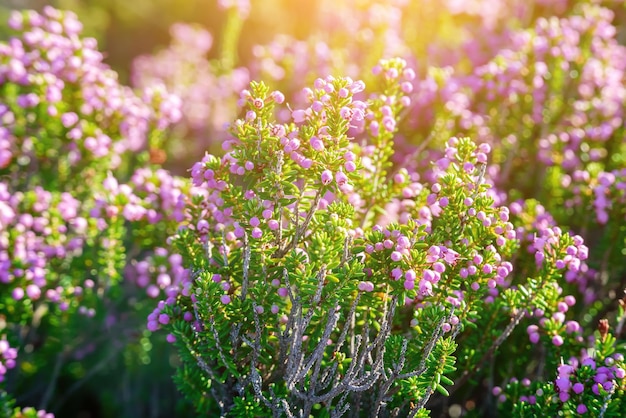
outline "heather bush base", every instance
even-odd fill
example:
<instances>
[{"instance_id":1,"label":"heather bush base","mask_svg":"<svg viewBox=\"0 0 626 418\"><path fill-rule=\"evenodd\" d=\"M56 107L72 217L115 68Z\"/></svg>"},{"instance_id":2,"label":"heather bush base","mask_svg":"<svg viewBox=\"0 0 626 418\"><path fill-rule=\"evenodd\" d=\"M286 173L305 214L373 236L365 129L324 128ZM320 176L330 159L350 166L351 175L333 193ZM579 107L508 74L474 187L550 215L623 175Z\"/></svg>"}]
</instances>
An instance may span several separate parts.
<instances>
[{"instance_id":1,"label":"heather bush base","mask_svg":"<svg viewBox=\"0 0 626 418\"><path fill-rule=\"evenodd\" d=\"M8 22L9 37L0 47L0 417L80 416L86 409L105 417L166 416L298 417L557 416L625 417L626 225L626 146L624 126L626 55L614 18L620 2L486 0L462 3L445 0L438 8L397 0L385 2L319 2L319 24L304 41L286 33L252 49L250 62L238 59L237 48L247 20L259 13L254 2L218 2L226 20L215 49L212 34L198 26L175 24L168 49L134 60L131 90L105 62L95 40L84 35L76 14L47 6L41 11L12 12ZM181 171L194 163L183 178L165 169ZM416 31L417 16L430 23Z\"/></svg>"}]
</instances>

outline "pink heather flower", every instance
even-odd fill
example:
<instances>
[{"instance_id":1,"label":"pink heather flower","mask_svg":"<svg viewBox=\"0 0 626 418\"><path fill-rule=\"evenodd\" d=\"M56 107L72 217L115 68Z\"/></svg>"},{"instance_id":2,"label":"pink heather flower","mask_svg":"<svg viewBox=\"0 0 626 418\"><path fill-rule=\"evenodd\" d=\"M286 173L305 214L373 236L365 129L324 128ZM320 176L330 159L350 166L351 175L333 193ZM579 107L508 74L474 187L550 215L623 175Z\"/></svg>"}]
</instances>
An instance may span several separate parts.
<instances>
[{"instance_id":1,"label":"pink heather flower","mask_svg":"<svg viewBox=\"0 0 626 418\"><path fill-rule=\"evenodd\" d=\"M404 174L400 173L396 173L393 177L393 181L397 184L401 184L401 183L405 182L406 178Z\"/></svg>"},{"instance_id":2,"label":"pink heather flower","mask_svg":"<svg viewBox=\"0 0 626 418\"><path fill-rule=\"evenodd\" d=\"M176 337L172 334L171 333L166 336L166 338L167 342L172 343L174 343L176 341Z\"/></svg>"},{"instance_id":3,"label":"pink heather flower","mask_svg":"<svg viewBox=\"0 0 626 418\"><path fill-rule=\"evenodd\" d=\"M545 256L543 252L539 251L535 253L535 260L537 265L541 265L543 262L545 258Z\"/></svg>"},{"instance_id":4,"label":"pink heather flower","mask_svg":"<svg viewBox=\"0 0 626 418\"><path fill-rule=\"evenodd\" d=\"M385 116L382 121L383 123L383 127L389 132L394 132L394 131L396 127L396 119L390 116Z\"/></svg>"},{"instance_id":5,"label":"pink heather flower","mask_svg":"<svg viewBox=\"0 0 626 418\"><path fill-rule=\"evenodd\" d=\"M405 236L401 235L403 236L399 236L397 240L397 247L400 249L407 249L411 247L411 243L409 239Z\"/></svg>"},{"instance_id":6,"label":"pink heather flower","mask_svg":"<svg viewBox=\"0 0 626 418\"><path fill-rule=\"evenodd\" d=\"M504 278L508 276L509 272L507 268L503 266L499 266L497 269L497 276L501 278Z\"/></svg>"},{"instance_id":7,"label":"pink heather flower","mask_svg":"<svg viewBox=\"0 0 626 418\"><path fill-rule=\"evenodd\" d=\"M423 272L423 279L428 282L434 282L436 279L435 271L434 273L432 270L426 269Z\"/></svg>"},{"instance_id":8,"label":"pink heather flower","mask_svg":"<svg viewBox=\"0 0 626 418\"><path fill-rule=\"evenodd\" d=\"M448 264L452 265L456 264L456 263L460 256L460 254L455 251L448 248L447 248L443 258Z\"/></svg>"},{"instance_id":9,"label":"pink heather flower","mask_svg":"<svg viewBox=\"0 0 626 418\"><path fill-rule=\"evenodd\" d=\"M331 171L329 170L324 170L321 176L321 180L323 185L327 185L331 183L333 179L333 175Z\"/></svg>"},{"instance_id":10,"label":"pink heather flower","mask_svg":"<svg viewBox=\"0 0 626 418\"><path fill-rule=\"evenodd\" d=\"M352 161L347 161L344 165L346 172L352 172L356 170L356 164Z\"/></svg>"},{"instance_id":11,"label":"pink heather flower","mask_svg":"<svg viewBox=\"0 0 626 418\"><path fill-rule=\"evenodd\" d=\"M231 301L231 297L228 295L222 295L220 298L221 303L225 305L229 304Z\"/></svg>"},{"instance_id":12,"label":"pink heather flower","mask_svg":"<svg viewBox=\"0 0 626 418\"><path fill-rule=\"evenodd\" d=\"M18 288L13 289L12 294L13 299L16 300L21 300L24 296L25 293L23 289L18 287Z\"/></svg>"},{"instance_id":13,"label":"pink heather flower","mask_svg":"<svg viewBox=\"0 0 626 418\"><path fill-rule=\"evenodd\" d=\"M536 333L530 333L529 335L529 339L531 343L536 344L539 342L540 338L540 334Z\"/></svg>"},{"instance_id":14,"label":"pink heather flower","mask_svg":"<svg viewBox=\"0 0 626 418\"><path fill-rule=\"evenodd\" d=\"M158 287L152 284L146 289L146 295L151 298L154 299L158 298L161 292Z\"/></svg>"},{"instance_id":15,"label":"pink heather flower","mask_svg":"<svg viewBox=\"0 0 626 418\"><path fill-rule=\"evenodd\" d=\"M271 96L275 103L280 104L284 103L285 97L280 91L275 91L271 93Z\"/></svg>"},{"instance_id":16,"label":"pink heather flower","mask_svg":"<svg viewBox=\"0 0 626 418\"><path fill-rule=\"evenodd\" d=\"M392 261L397 262L398 262L402 260L402 253L401 253L397 251L393 251L391 254L391 257Z\"/></svg>"},{"instance_id":17,"label":"pink heather flower","mask_svg":"<svg viewBox=\"0 0 626 418\"><path fill-rule=\"evenodd\" d=\"M401 276L402 278L403 273L402 269L400 267L396 267L391 271L391 275L394 280L398 280Z\"/></svg>"},{"instance_id":18,"label":"pink heather flower","mask_svg":"<svg viewBox=\"0 0 626 418\"><path fill-rule=\"evenodd\" d=\"M255 216L251 218L249 222L252 227L258 227L260 223L259 218Z\"/></svg>"},{"instance_id":19,"label":"pink heather flower","mask_svg":"<svg viewBox=\"0 0 626 418\"><path fill-rule=\"evenodd\" d=\"M258 314L263 314L264 312L264 308L261 306L256 306L255 310L257 313Z\"/></svg>"},{"instance_id":20,"label":"pink heather flower","mask_svg":"<svg viewBox=\"0 0 626 418\"><path fill-rule=\"evenodd\" d=\"M358 93L364 90L365 88L365 84L364 82L360 80L355 80L349 87L350 91L354 94Z\"/></svg>"},{"instance_id":21,"label":"pink heather flower","mask_svg":"<svg viewBox=\"0 0 626 418\"><path fill-rule=\"evenodd\" d=\"M442 326L443 331L445 332L449 332L451 329L452 328L450 324L448 323L444 323Z\"/></svg>"},{"instance_id":22,"label":"pink heather flower","mask_svg":"<svg viewBox=\"0 0 626 418\"><path fill-rule=\"evenodd\" d=\"M552 339L552 343L556 346L561 346L563 343L564 342L562 337L559 335L555 335Z\"/></svg>"},{"instance_id":23,"label":"pink heather flower","mask_svg":"<svg viewBox=\"0 0 626 418\"><path fill-rule=\"evenodd\" d=\"M253 228L253 229L251 234L252 238L257 239L261 238L263 234L262 230L259 228L257 227Z\"/></svg>"},{"instance_id":24,"label":"pink heather flower","mask_svg":"<svg viewBox=\"0 0 626 418\"><path fill-rule=\"evenodd\" d=\"M363 281L358 284L358 290L365 292L370 292L374 290L374 286L372 282L367 281Z\"/></svg>"},{"instance_id":25,"label":"pink heather flower","mask_svg":"<svg viewBox=\"0 0 626 418\"><path fill-rule=\"evenodd\" d=\"M410 280L405 280L404 284L404 288L407 290L411 290L414 289L415 286L415 282Z\"/></svg>"},{"instance_id":26,"label":"pink heather flower","mask_svg":"<svg viewBox=\"0 0 626 418\"><path fill-rule=\"evenodd\" d=\"M299 110L296 110L292 111L292 117L295 123L300 123L304 122L306 118L306 114L305 110L297 109Z\"/></svg>"},{"instance_id":27,"label":"pink heather flower","mask_svg":"<svg viewBox=\"0 0 626 418\"><path fill-rule=\"evenodd\" d=\"M401 85L401 90L406 94L410 94L413 90L413 86L411 83L407 81L408 82L402 82Z\"/></svg>"},{"instance_id":28,"label":"pink heather flower","mask_svg":"<svg viewBox=\"0 0 626 418\"><path fill-rule=\"evenodd\" d=\"M441 273L445 272L445 268L446 269L444 264L440 262L435 262L432 266L434 271L440 273Z\"/></svg>"},{"instance_id":29,"label":"pink heather flower","mask_svg":"<svg viewBox=\"0 0 626 418\"><path fill-rule=\"evenodd\" d=\"M170 319L168 315L166 314L160 314L158 318L158 322L161 324L165 325L169 323Z\"/></svg>"},{"instance_id":30,"label":"pink heather flower","mask_svg":"<svg viewBox=\"0 0 626 418\"><path fill-rule=\"evenodd\" d=\"M576 409L576 412L581 415L586 413L588 412L588 408L583 404L579 404Z\"/></svg>"},{"instance_id":31,"label":"pink heather flower","mask_svg":"<svg viewBox=\"0 0 626 418\"><path fill-rule=\"evenodd\" d=\"M404 79L408 81L412 81L416 76L415 71L411 68L405 68L403 71L402 75Z\"/></svg>"},{"instance_id":32,"label":"pink heather flower","mask_svg":"<svg viewBox=\"0 0 626 418\"><path fill-rule=\"evenodd\" d=\"M29 299L35 300L39 299L41 295L41 291L39 287L34 284L31 284L26 287L26 293Z\"/></svg>"},{"instance_id":33,"label":"pink heather flower","mask_svg":"<svg viewBox=\"0 0 626 418\"><path fill-rule=\"evenodd\" d=\"M380 127L378 122L376 121L372 121L369 126L370 132L373 137L378 137L380 132Z\"/></svg>"},{"instance_id":34,"label":"pink heather flower","mask_svg":"<svg viewBox=\"0 0 626 418\"><path fill-rule=\"evenodd\" d=\"M335 179L339 187L340 187L347 183L348 181L346 174L341 171L338 171L335 175Z\"/></svg>"},{"instance_id":35,"label":"pink heather flower","mask_svg":"<svg viewBox=\"0 0 626 418\"><path fill-rule=\"evenodd\" d=\"M279 223L277 220L273 219L272 219L268 221L268 226L270 230L277 230L279 227Z\"/></svg>"},{"instance_id":36,"label":"pink heather flower","mask_svg":"<svg viewBox=\"0 0 626 418\"><path fill-rule=\"evenodd\" d=\"M561 392L567 392L569 391L571 387L571 383L568 375L560 377L557 378L555 383L560 393Z\"/></svg>"},{"instance_id":37,"label":"pink heather flower","mask_svg":"<svg viewBox=\"0 0 626 418\"><path fill-rule=\"evenodd\" d=\"M276 304L272 305L270 310L272 314L277 314L279 312L279 308Z\"/></svg>"},{"instance_id":38,"label":"pink heather flower","mask_svg":"<svg viewBox=\"0 0 626 418\"><path fill-rule=\"evenodd\" d=\"M313 136L312 138L311 136L310 143L311 147L316 151L320 152L324 150L325 149L323 141L319 138L315 136Z\"/></svg>"},{"instance_id":39,"label":"pink heather flower","mask_svg":"<svg viewBox=\"0 0 626 418\"><path fill-rule=\"evenodd\" d=\"M419 285L419 295L422 297L428 296L432 296L432 284L428 281L424 280L420 280Z\"/></svg>"},{"instance_id":40,"label":"pink heather flower","mask_svg":"<svg viewBox=\"0 0 626 418\"><path fill-rule=\"evenodd\" d=\"M264 102L263 100L259 98L255 98L254 100L253 98L252 104L255 108L260 109L262 109L264 106Z\"/></svg>"},{"instance_id":41,"label":"pink heather flower","mask_svg":"<svg viewBox=\"0 0 626 418\"><path fill-rule=\"evenodd\" d=\"M284 297L283 298L288 296L288 292L287 288L283 287L280 287L277 292L280 297Z\"/></svg>"}]
</instances>

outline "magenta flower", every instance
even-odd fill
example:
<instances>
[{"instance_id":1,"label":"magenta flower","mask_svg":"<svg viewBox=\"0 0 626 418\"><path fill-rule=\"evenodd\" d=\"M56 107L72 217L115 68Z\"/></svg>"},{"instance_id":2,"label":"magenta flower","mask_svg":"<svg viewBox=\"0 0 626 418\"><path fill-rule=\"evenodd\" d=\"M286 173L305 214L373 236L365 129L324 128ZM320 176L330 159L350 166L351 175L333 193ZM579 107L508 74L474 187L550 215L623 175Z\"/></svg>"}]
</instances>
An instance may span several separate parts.
<instances>
[{"instance_id":1,"label":"magenta flower","mask_svg":"<svg viewBox=\"0 0 626 418\"><path fill-rule=\"evenodd\" d=\"M327 185L331 183L333 179L333 175L331 171L329 170L325 170L322 172L321 179L323 185Z\"/></svg>"},{"instance_id":2,"label":"magenta flower","mask_svg":"<svg viewBox=\"0 0 626 418\"><path fill-rule=\"evenodd\" d=\"M305 110L297 109L299 110L294 110L292 113L292 117L295 123L300 123L304 122L306 118L306 114Z\"/></svg>"}]
</instances>

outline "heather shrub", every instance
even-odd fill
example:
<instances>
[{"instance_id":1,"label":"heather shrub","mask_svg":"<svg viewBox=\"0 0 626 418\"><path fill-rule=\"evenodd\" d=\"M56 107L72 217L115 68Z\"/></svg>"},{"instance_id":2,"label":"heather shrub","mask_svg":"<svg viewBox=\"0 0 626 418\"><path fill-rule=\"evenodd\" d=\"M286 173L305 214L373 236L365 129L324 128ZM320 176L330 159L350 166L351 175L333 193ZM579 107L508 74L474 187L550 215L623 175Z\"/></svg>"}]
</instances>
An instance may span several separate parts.
<instances>
[{"instance_id":1,"label":"heather shrub","mask_svg":"<svg viewBox=\"0 0 626 418\"><path fill-rule=\"evenodd\" d=\"M538 375L533 388L542 394L520 398L517 385L508 398L498 386L492 386L505 411L511 408L505 401L513 399L516 413L550 414L559 411L605 410L612 417L624 410L619 398L623 383L623 358L604 321L590 345L583 327L574 320L566 321L566 312L578 302L573 293L584 292L594 278L586 262L590 252L579 235L564 232L538 202L530 200L503 205L502 193L493 193L487 167L491 147L485 143L477 146L467 138L448 139L443 155L422 174L432 181L420 181L420 173L393 165L392 141L404 108L410 105L407 83L415 76L403 60L385 60L375 68L381 91L362 96L363 83L344 78L317 79L312 87L304 90L309 106L291 111L292 121L283 125L275 120L275 107L284 101L283 95L255 82L241 95L249 110L232 125L224 157L206 156L192 168L192 180L204 193L189 205L191 224L178 232L173 241L190 267L192 279L162 302L148 318L148 329L165 328L184 360L175 381L202 414L215 410L233 416L340 416L344 413L377 416L428 416L427 406L438 407L450 388L459 394L470 389L467 380L479 378L486 361L508 363L514 370L525 371L535 344L543 347L542 361L551 382L545 384ZM580 355L613 367L599 376L587 373L578 379L587 391L570 398L562 382L571 375ZM347 139L351 125L360 132L358 141ZM555 371L568 360L569 375ZM522 345L504 344L510 336ZM528 323L526 334L518 330ZM585 293L587 304L594 297ZM610 383L600 388L593 383Z\"/></svg>"},{"instance_id":2,"label":"heather shrub","mask_svg":"<svg viewBox=\"0 0 626 418\"><path fill-rule=\"evenodd\" d=\"M5 43L0 44L0 195L0 337L0 378L8 392L23 393L21 404L35 399L43 409L52 404L57 411L72 393L123 353L135 363L149 362L150 357L137 338L151 298L156 297L169 283L154 279L139 286L124 279L124 270L134 268L133 258L146 257L161 247L183 219L182 208L187 183L149 164L149 151L157 155L167 126L180 118L179 100L158 86L145 89L142 97L118 82L117 75L105 65L93 39L80 37L82 25L73 13L46 7L42 14L32 11L12 14L9 23L14 35ZM63 394L59 393L59 381L69 379L78 382ZM146 293L140 287L154 286ZM16 371L5 379L8 370Z\"/></svg>"}]
</instances>

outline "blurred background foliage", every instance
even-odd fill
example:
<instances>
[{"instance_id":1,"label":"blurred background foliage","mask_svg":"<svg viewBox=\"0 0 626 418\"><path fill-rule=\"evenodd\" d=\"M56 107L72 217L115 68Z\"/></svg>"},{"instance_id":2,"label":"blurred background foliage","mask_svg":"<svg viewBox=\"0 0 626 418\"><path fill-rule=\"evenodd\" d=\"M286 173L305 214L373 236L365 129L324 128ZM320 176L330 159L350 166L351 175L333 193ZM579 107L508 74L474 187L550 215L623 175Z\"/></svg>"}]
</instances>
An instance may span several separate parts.
<instances>
[{"instance_id":1,"label":"blurred background foliage","mask_svg":"<svg viewBox=\"0 0 626 418\"><path fill-rule=\"evenodd\" d=\"M194 58L208 65L208 71L194 78L195 64L190 63L191 73L182 83L177 77L165 82L166 86L181 97L196 114L206 114L204 124L198 128L182 122L158 148L166 152L163 167L178 175L186 175L188 169L204 152L221 153L221 143L227 135L223 125L237 116L236 95L248 79L263 79L272 88L280 90L288 97L297 95L318 76L345 75L371 82L371 68L383 57L402 56L423 76L429 67L454 65L457 72L469 73L478 63L474 57L482 55L485 61L505 43L510 32L532 26L536 18L551 15L564 16L581 0L528 1L524 0L444 0L385 0L329 0L307 1L275 0L249 1L250 11L240 20L235 12L226 10L215 0L0 0L0 21L5 23L12 9L40 9L47 5L74 11L84 26L83 35L95 37L108 65L119 74L120 81L135 88L144 87L148 79L137 81L137 72L133 68L137 58L154 56L172 45L172 26L177 23L191 23L207 30L212 38L212 46L204 56ZM619 42L626 45L626 2L614 0L594 0L615 11ZM173 66L187 75L184 64L154 61L147 66ZM0 41L10 36L6 25L0 25ZM287 72L285 79L271 73L274 69ZM243 71L243 78L236 74L233 69ZM160 77L158 68L152 76ZM400 9L401 16L393 15Z\"/></svg>"},{"instance_id":2,"label":"blurred background foliage","mask_svg":"<svg viewBox=\"0 0 626 418\"><path fill-rule=\"evenodd\" d=\"M179 22L200 24L210 31L214 38L214 45L220 45L221 41L220 36L226 20L226 12L219 9L216 0L54 0L50 1L36 0L0 0L0 21L6 22L11 10L22 9L31 9L40 10L46 5L75 12L84 25L84 35L94 37L98 40L100 49L106 53L106 62L121 75L121 81L128 84L132 60L139 55L152 53L168 45L170 38L169 30L172 24ZM252 58L251 50L254 45L267 43L276 33L288 33L300 38L305 38L314 28L319 3L313 1L265 0L261 2L253 2L251 13L244 26L239 46L240 58L244 64ZM215 58L220 52L218 48L212 48L207 58ZM2 39L7 37L6 25L0 28Z\"/></svg>"},{"instance_id":3,"label":"blurred background foliage","mask_svg":"<svg viewBox=\"0 0 626 418\"><path fill-rule=\"evenodd\" d=\"M0 21L5 23L11 10L22 9L40 10L47 5L76 12L84 26L84 35L95 37L105 54L107 63L120 74L121 81L128 84L130 79L131 63L139 55L153 53L167 46L170 40L169 30L172 24L179 22L199 24L208 30L214 38L214 45L221 45L223 30L226 20L226 12L219 9L216 0L19 0L0 0ZM370 4L383 2L354 0L342 2L324 0L314 1L265 0L251 2L251 11L243 26L238 46L239 60L236 65L248 66L253 58L253 46L267 44L278 34L287 34L304 41L326 23L334 7L359 9ZM484 24L476 14L462 13L446 13L439 0L419 0L404 6L405 14L402 18L404 39L413 54L431 65L428 48L434 40L446 43L453 47L463 41L465 33L459 28ZM616 13L615 25L618 29L618 38L622 44L626 44L626 2L608 1L606 5ZM535 7L519 19L505 19L501 21L505 29L510 30L529 25L533 19L544 14L540 7ZM335 37L330 47L341 47L342 42L349 43L355 40ZM216 58L221 52L215 47L208 52L208 59ZM5 39L7 35L6 25L0 27L0 38ZM512 15L516 12L512 9L506 12Z\"/></svg>"}]
</instances>

